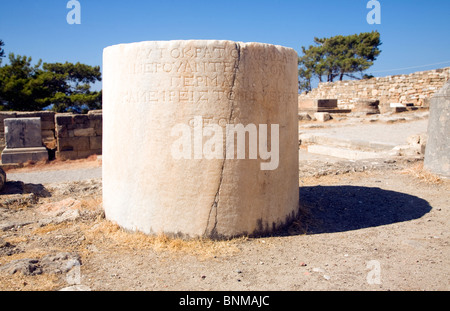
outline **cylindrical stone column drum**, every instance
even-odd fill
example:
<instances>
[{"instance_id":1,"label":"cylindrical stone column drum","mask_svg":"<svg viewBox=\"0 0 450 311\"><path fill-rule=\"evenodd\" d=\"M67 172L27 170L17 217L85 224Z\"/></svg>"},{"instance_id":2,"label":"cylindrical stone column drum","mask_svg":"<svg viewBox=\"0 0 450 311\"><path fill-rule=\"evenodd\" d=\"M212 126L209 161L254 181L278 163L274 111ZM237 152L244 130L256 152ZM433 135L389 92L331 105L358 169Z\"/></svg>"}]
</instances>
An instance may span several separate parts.
<instances>
[{"instance_id":1,"label":"cylindrical stone column drum","mask_svg":"<svg viewBox=\"0 0 450 311\"><path fill-rule=\"evenodd\" d=\"M424 159L424 167L429 171L443 177L450 178L450 80L432 97L430 104L430 113L429 118L426 149Z\"/></svg>"},{"instance_id":2,"label":"cylindrical stone column drum","mask_svg":"<svg viewBox=\"0 0 450 311\"><path fill-rule=\"evenodd\" d=\"M103 58L103 201L106 217L126 229L152 234L220 238L269 232L289 222L298 212L298 187L297 54L293 49L269 44L206 40L154 41L117 45L105 48Z\"/></svg>"}]
</instances>

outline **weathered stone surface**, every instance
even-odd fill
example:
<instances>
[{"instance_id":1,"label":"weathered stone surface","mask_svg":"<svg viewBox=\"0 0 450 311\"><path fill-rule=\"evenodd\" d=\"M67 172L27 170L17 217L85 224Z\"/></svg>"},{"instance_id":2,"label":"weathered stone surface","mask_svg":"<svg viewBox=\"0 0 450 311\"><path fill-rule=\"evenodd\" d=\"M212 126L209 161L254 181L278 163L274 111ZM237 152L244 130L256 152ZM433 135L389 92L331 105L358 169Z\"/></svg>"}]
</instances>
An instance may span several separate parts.
<instances>
[{"instance_id":1,"label":"weathered stone surface","mask_svg":"<svg viewBox=\"0 0 450 311\"><path fill-rule=\"evenodd\" d=\"M365 100L359 99L354 101L354 108L352 109L352 113L353 112L368 114L379 114L380 112L379 105L379 101L377 100Z\"/></svg>"},{"instance_id":2,"label":"weathered stone surface","mask_svg":"<svg viewBox=\"0 0 450 311\"><path fill-rule=\"evenodd\" d=\"M8 242L4 240L0 237L0 257L7 256L11 256L15 254L23 252L23 250L19 247Z\"/></svg>"},{"instance_id":3,"label":"weathered stone surface","mask_svg":"<svg viewBox=\"0 0 450 311\"><path fill-rule=\"evenodd\" d=\"M0 270L4 271L10 274L14 274L20 272L26 275L37 275L45 273L54 274L63 274L69 272L73 267L81 265L80 256L75 253L62 252L54 255L45 255L42 259L30 258L21 259L12 261L0 267Z\"/></svg>"},{"instance_id":4,"label":"weathered stone surface","mask_svg":"<svg viewBox=\"0 0 450 311\"><path fill-rule=\"evenodd\" d=\"M21 272L22 274L30 276L31 275L38 275L43 273L42 267L40 266L39 261L38 259L31 259L28 258L24 259L20 259L12 261L11 262L0 267L0 270L4 271L12 275L18 272Z\"/></svg>"},{"instance_id":5,"label":"weathered stone surface","mask_svg":"<svg viewBox=\"0 0 450 311\"><path fill-rule=\"evenodd\" d=\"M98 149L102 149L102 136L94 136L89 138L90 140L90 147L91 151L93 148L94 150Z\"/></svg>"},{"instance_id":6,"label":"weathered stone surface","mask_svg":"<svg viewBox=\"0 0 450 311\"><path fill-rule=\"evenodd\" d=\"M57 142L57 147L56 158L64 160L67 159L74 159L85 158L94 154L102 154L102 111L98 110L91 113L80 115L72 114L58 115L56 116L57 122L56 130Z\"/></svg>"},{"instance_id":7,"label":"weathered stone surface","mask_svg":"<svg viewBox=\"0 0 450 311\"><path fill-rule=\"evenodd\" d=\"M307 121L311 120L311 119L310 115L306 112L299 112L298 115L298 120L301 121Z\"/></svg>"},{"instance_id":8,"label":"weathered stone surface","mask_svg":"<svg viewBox=\"0 0 450 311\"><path fill-rule=\"evenodd\" d=\"M5 136L6 146L1 155L3 164L22 163L29 161L39 161L48 159L48 153L46 148L42 146L41 122L40 117L35 118L24 118L6 119L4 120L5 130Z\"/></svg>"},{"instance_id":9,"label":"weathered stone surface","mask_svg":"<svg viewBox=\"0 0 450 311\"><path fill-rule=\"evenodd\" d=\"M439 175L450 177L450 96L450 80L440 91L433 96L430 105L430 111L427 137L427 144L425 153L424 166L427 170Z\"/></svg>"},{"instance_id":10,"label":"weathered stone surface","mask_svg":"<svg viewBox=\"0 0 450 311\"><path fill-rule=\"evenodd\" d=\"M79 129L75 129L74 132L74 136L76 137L93 136L95 135L95 131L94 128L81 128Z\"/></svg>"},{"instance_id":11,"label":"weathered stone surface","mask_svg":"<svg viewBox=\"0 0 450 311\"><path fill-rule=\"evenodd\" d=\"M145 42L112 46L104 49L103 97L103 202L107 218L128 229L152 233L178 234L192 236L225 237L269 231L285 223L298 211L298 180L297 53L292 49L267 44L224 41L168 41L164 42ZM256 159L249 159L249 151L243 159L223 157L232 149L217 132L224 134L225 124L266 125L271 131L272 125L279 125L279 159L277 168L262 170L261 165L273 165L274 158L263 160L259 154ZM209 137L200 135L200 142L193 132L205 129L208 123L221 140L214 146L219 150L212 159L207 159L199 149L199 145L206 149ZM179 128L189 130L196 143L187 156L175 157L173 151L181 138ZM267 136L268 145L277 150L276 141Z\"/></svg>"},{"instance_id":12,"label":"weathered stone surface","mask_svg":"<svg viewBox=\"0 0 450 311\"><path fill-rule=\"evenodd\" d=\"M304 112L321 112L325 110L334 109L338 108L338 100L336 99L306 99L302 100L299 100L299 111Z\"/></svg>"},{"instance_id":13,"label":"weathered stone surface","mask_svg":"<svg viewBox=\"0 0 450 311\"><path fill-rule=\"evenodd\" d=\"M17 112L17 117L20 118L40 118L42 123L42 121L54 122L54 117L56 113L52 111L32 111L28 112Z\"/></svg>"},{"instance_id":14,"label":"weathered stone surface","mask_svg":"<svg viewBox=\"0 0 450 311\"><path fill-rule=\"evenodd\" d=\"M314 113L314 116L317 121L321 122L325 122L331 120L331 117L329 113L325 112L318 112Z\"/></svg>"},{"instance_id":15,"label":"weathered stone surface","mask_svg":"<svg viewBox=\"0 0 450 311\"><path fill-rule=\"evenodd\" d=\"M60 125L68 125L73 123L73 114L68 113L66 114L59 114L55 116L55 122L57 126Z\"/></svg>"},{"instance_id":16,"label":"weathered stone surface","mask_svg":"<svg viewBox=\"0 0 450 311\"><path fill-rule=\"evenodd\" d=\"M58 144L59 150L57 151L73 151L84 150L88 150L90 149L89 144L89 137L77 137L69 138L71 137L67 138L59 138Z\"/></svg>"},{"instance_id":17,"label":"weathered stone surface","mask_svg":"<svg viewBox=\"0 0 450 311\"><path fill-rule=\"evenodd\" d=\"M2 160L2 164L20 163L24 163L30 161L36 162L41 161L48 160L48 150L44 147L36 147L34 148L19 148L11 149L5 148L1 155Z\"/></svg>"},{"instance_id":18,"label":"weathered stone surface","mask_svg":"<svg viewBox=\"0 0 450 311\"><path fill-rule=\"evenodd\" d=\"M43 257L40 261L40 263L43 269L44 273L63 274L69 272L73 267L81 265L81 257L76 253L63 252L59 252L54 255L47 255Z\"/></svg>"},{"instance_id":19,"label":"weathered stone surface","mask_svg":"<svg viewBox=\"0 0 450 311\"><path fill-rule=\"evenodd\" d=\"M17 118L13 119L4 119L5 132L6 148L21 148L42 147L41 124L40 118Z\"/></svg>"}]
</instances>

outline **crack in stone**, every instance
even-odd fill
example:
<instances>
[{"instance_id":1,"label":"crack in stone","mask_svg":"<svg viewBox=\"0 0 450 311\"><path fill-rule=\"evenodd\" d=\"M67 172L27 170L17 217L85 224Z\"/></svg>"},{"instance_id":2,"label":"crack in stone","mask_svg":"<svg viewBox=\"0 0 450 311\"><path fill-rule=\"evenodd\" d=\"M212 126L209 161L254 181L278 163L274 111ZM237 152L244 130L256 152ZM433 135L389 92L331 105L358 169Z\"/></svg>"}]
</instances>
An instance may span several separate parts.
<instances>
[{"instance_id":1,"label":"crack in stone","mask_svg":"<svg viewBox=\"0 0 450 311\"><path fill-rule=\"evenodd\" d=\"M210 236L215 237L217 233L216 229L218 220L217 217L218 211L217 211L219 200L219 195L222 184L227 150L226 146L226 142L224 142L223 155L223 159L219 181L218 187L214 199L214 201L211 206L206 226L204 236L207 236L208 232L208 229L211 218L212 211L215 210L214 223L213 227L210 231ZM241 48L239 43L235 43L235 47L237 52L237 58L234 65L234 70L229 93L231 105L230 110L230 114L228 120L228 124L230 123L233 117L234 111L234 103L232 97L233 93L233 89L234 89L237 76L237 72L239 69L241 54Z\"/></svg>"}]
</instances>

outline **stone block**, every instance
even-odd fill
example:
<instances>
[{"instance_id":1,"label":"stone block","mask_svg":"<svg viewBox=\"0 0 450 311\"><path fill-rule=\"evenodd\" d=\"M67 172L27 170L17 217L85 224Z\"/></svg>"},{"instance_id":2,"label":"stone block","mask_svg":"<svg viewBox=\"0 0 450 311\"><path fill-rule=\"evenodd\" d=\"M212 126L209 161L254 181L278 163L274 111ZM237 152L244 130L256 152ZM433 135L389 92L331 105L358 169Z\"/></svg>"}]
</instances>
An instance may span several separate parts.
<instances>
[{"instance_id":1,"label":"stone block","mask_svg":"<svg viewBox=\"0 0 450 311\"><path fill-rule=\"evenodd\" d=\"M330 114L326 112L315 112L314 115L315 119L320 122L325 122L331 120L332 118Z\"/></svg>"},{"instance_id":2,"label":"stone block","mask_svg":"<svg viewBox=\"0 0 450 311\"><path fill-rule=\"evenodd\" d=\"M42 121L41 119L41 129L44 130L54 130L55 128L55 124L54 120L50 121Z\"/></svg>"},{"instance_id":3,"label":"stone block","mask_svg":"<svg viewBox=\"0 0 450 311\"><path fill-rule=\"evenodd\" d=\"M16 118L17 117L17 113L16 112L4 111L5 112L0 112L0 122L2 122L2 124L5 119L13 118ZM3 127L2 125L2 129L3 131Z\"/></svg>"},{"instance_id":4,"label":"stone block","mask_svg":"<svg viewBox=\"0 0 450 311\"><path fill-rule=\"evenodd\" d=\"M90 149L102 149L102 136L97 136L93 137L89 137L90 141Z\"/></svg>"},{"instance_id":5,"label":"stone block","mask_svg":"<svg viewBox=\"0 0 450 311\"><path fill-rule=\"evenodd\" d=\"M102 114L102 110L100 109L98 110L92 110L88 111L88 115L100 115Z\"/></svg>"},{"instance_id":6,"label":"stone block","mask_svg":"<svg viewBox=\"0 0 450 311\"><path fill-rule=\"evenodd\" d=\"M59 138L69 137L67 128L63 126L59 125L60 126L57 126L55 135L58 139Z\"/></svg>"},{"instance_id":7,"label":"stone block","mask_svg":"<svg viewBox=\"0 0 450 311\"><path fill-rule=\"evenodd\" d=\"M102 136L103 132L103 126L101 125L94 127L96 136Z\"/></svg>"},{"instance_id":8,"label":"stone block","mask_svg":"<svg viewBox=\"0 0 450 311\"><path fill-rule=\"evenodd\" d=\"M88 113L89 120L91 120L91 121L93 120L100 121L101 123L102 119L102 114L100 113L90 113L89 115Z\"/></svg>"},{"instance_id":9,"label":"stone block","mask_svg":"<svg viewBox=\"0 0 450 311\"><path fill-rule=\"evenodd\" d=\"M354 103L354 107L351 112L363 113L368 114L379 114L380 112L379 106L380 102L377 100L356 100Z\"/></svg>"},{"instance_id":10,"label":"stone block","mask_svg":"<svg viewBox=\"0 0 450 311\"><path fill-rule=\"evenodd\" d=\"M91 154L102 155L102 151L103 153L102 149L91 149L90 151L93 153Z\"/></svg>"},{"instance_id":11,"label":"stone block","mask_svg":"<svg viewBox=\"0 0 450 311\"><path fill-rule=\"evenodd\" d=\"M338 106L338 100L336 99L318 99L317 102L317 107L320 108L337 108Z\"/></svg>"},{"instance_id":12,"label":"stone block","mask_svg":"<svg viewBox=\"0 0 450 311\"><path fill-rule=\"evenodd\" d=\"M40 118L17 118L13 119L4 119L5 133L5 137L6 147L11 149L16 148L42 147L41 124Z\"/></svg>"},{"instance_id":13,"label":"stone block","mask_svg":"<svg viewBox=\"0 0 450 311\"><path fill-rule=\"evenodd\" d=\"M298 120L301 121L307 121L311 120L311 119L310 115L306 112L301 112L299 113L298 114Z\"/></svg>"},{"instance_id":14,"label":"stone block","mask_svg":"<svg viewBox=\"0 0 450 311\"><path fill-rule=\"evenodd\" d=\"M77 151L88 150L90 149L89 144L89 137L70 137L68 138L59 138L58 141L58 151Z\"/></svg>"},{"instance_id":15,"label":"stone block","mask_svg":"<svg viewBox=\"0 0 450 311\"><path fill-rule=\"evenodd\" d=\"M60 125L67 125L72 124L74 123L73 118L73 114L57 114L55 117L55 123L57 126Z\"/></svg>"},{"instance_id":16,"label":"stone block","mask_svg":"<svg viewBox=\"0 0 450 311\"><path fill-rule=\"evenodd\" d=\"M89 123L89 119L88 115L84 115L76 114L78 115L74 115L73 118L75 124L80 124Z\"/></svg>"},{"instance_id":17,"label":"stone block","mask_svg":"<svg viewBox=\"0 0 450 311\"><path fill-rule=\"evenodd\" d=\"M32 111L30 112L17 112L17 118L34 118L38 117L41 119L42 123L43 121L48 122L54 121L54 117L56 113L52 111Z\"/></svg>"},{"instance_id":18,"label":"stone block","mask_svg":"<svg viewBox=\"0 0 450 311\"><path fill-rule=\"evenodd\" d=\"M5 148L1 154L2 164L23 163L30 161L37 162L37 161L48 160L48 150L44 147L36 147L34 148L15 148L13 149Z\"/></svg>"},{"instance_id":19,"label":"stone block","mask_svg":"<svg viewBox=\"0 0 450 311\"><path fill-rule=\"evenodd\" d=\"M88 128L74 129L74 136L77 137L89 136L93 136L95 135L95 131L94 128L90 128L92 127Z\"/></svg>"},{"instance_id":20,"label":"stone block","mask_svg":"<svg viewBox=\"0 0 450 311\"><path fill-rule=\"evenodd\" d=\"M86 129L95 127L91 124L90 120L86 119L88 120L84 120L84 122L80 123L75 123L72 125L71 126L69 125L70 128L74 130L77 129Z\"/></svg>"},{"instance_id":21,"label":"stone block","mask_svg":"<svg viewBox=\"0 0 450 311\"><path fill-rule=\"evenodd\" d=\"M336 109L338 106L338 100L336 99L301 99L298 104L299 106L299 111L302 112L320 112L323 110Z\"/></svg>"},{"instance_id":22,"label":"stone block","mask_svg":"<svg viewBox=\"0 0 450 311\"><path fill-rule=\"evenodd\" d=\"M56 158L62 160L73 160L78 159L78 152L76 151L57 151L55 155Z\"/></svg>"}]
</instances>

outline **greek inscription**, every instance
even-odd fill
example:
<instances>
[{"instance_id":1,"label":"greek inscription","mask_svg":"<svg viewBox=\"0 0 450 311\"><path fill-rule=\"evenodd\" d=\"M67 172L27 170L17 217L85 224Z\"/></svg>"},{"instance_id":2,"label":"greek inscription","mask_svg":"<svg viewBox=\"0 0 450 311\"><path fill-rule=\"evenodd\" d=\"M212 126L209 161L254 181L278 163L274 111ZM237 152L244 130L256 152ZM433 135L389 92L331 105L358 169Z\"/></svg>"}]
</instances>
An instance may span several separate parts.
<instances>
[{"instance_id":1,"label":"greek inscription","mask_svg":"<svg viewBox=\"0 0 450 311\"><path fill-rule=\"evenodd\" d=\"M232 92L224 90L216 90L198 89L194 90L186 89L170 89L168 90L154 91L144 90L133 90L127 91L123 98L123 102L127 104L139 103L158 104L169 104L173 103L194 104L202 104L215 103L219 101L237 101L250 104L257 102L258 95L258 91L246 91ZM290 101L295 99L297 95L296 93L277 92L273 91L264 93L263 100L267 102Z\"/></svg>"}]
</instances>

